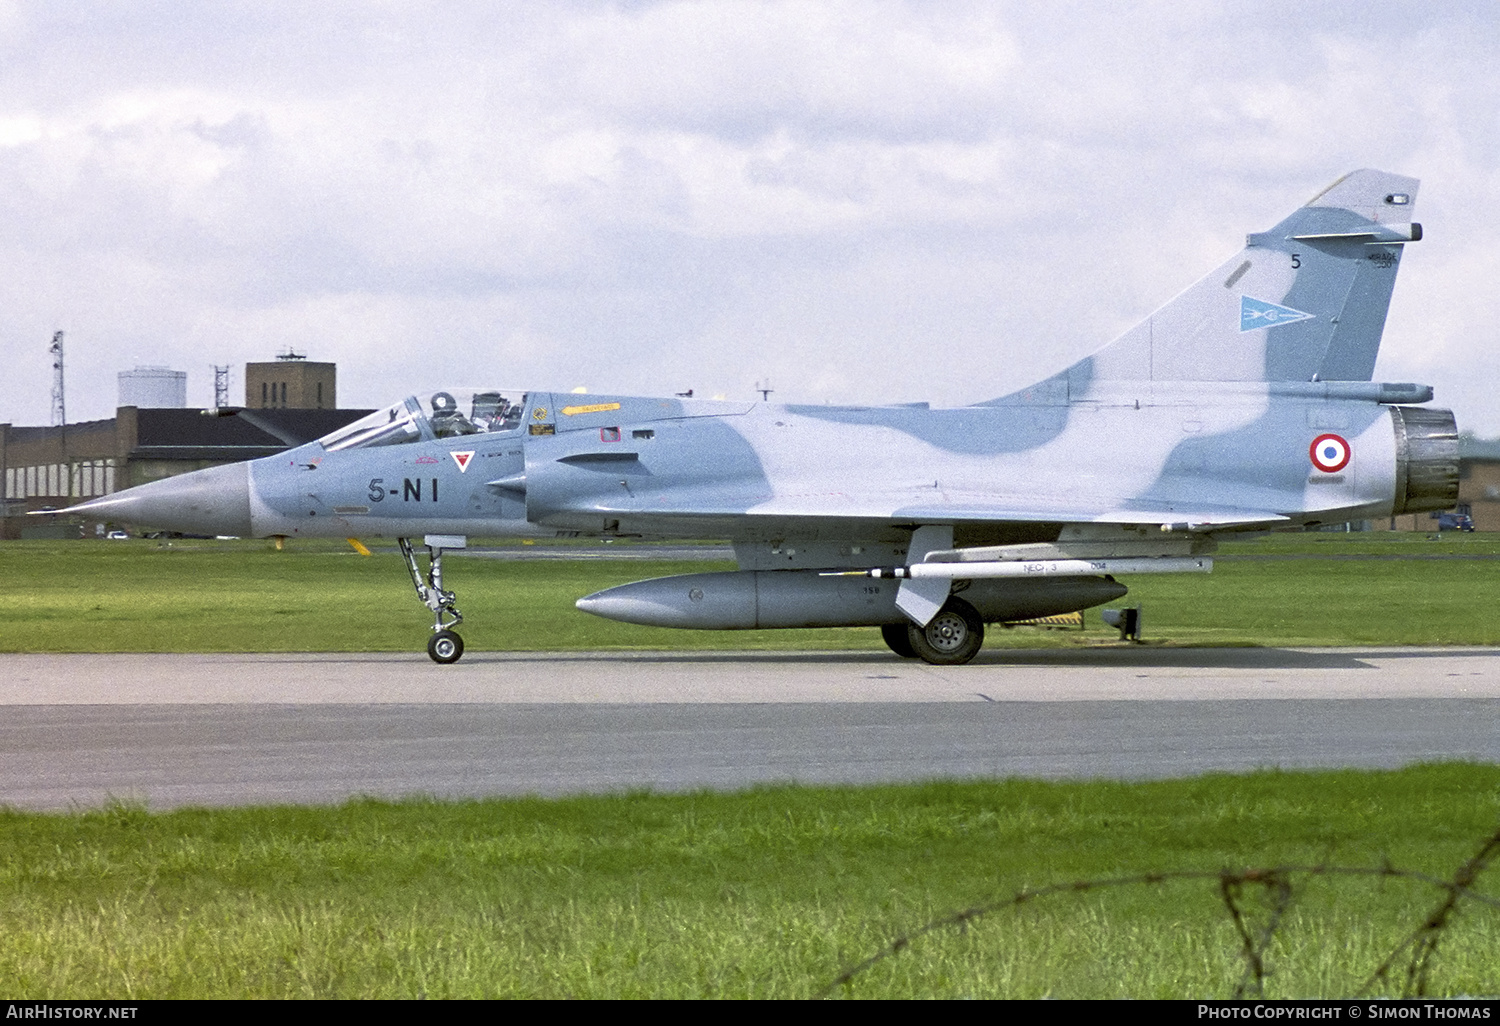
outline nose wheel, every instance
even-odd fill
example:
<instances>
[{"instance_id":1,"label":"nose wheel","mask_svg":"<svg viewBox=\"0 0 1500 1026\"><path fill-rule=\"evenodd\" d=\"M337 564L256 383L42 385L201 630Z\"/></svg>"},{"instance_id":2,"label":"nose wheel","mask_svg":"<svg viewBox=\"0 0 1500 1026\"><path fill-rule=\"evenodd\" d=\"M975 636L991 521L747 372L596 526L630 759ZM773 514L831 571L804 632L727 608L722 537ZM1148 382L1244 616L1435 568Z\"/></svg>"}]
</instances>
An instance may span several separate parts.
<instances>
[{"instance_id":1,"label":"nose wheel","mask_svg":"<svg viewBox=\"0 0 1500 1026\"><path fill-rule=\"evenodd\" d=\"M445 629L436 632L429 639L427 646L429 656L436 662L440 664L449 664L457 661L462 656L464 649L464 644L461 636L450 630Z\"/></svg>"},{"instance_id":2,"label":"nose wheel","mask_svg":"<svg viewBox=\"0 0 1500 1026\"><path fill-rule=\"evenodd\" d=\"M398 537L398 544L405 559L418 599L434 613L434 623L427 647L429 656L438 664L450 664L460 660L464 650L463 639L452 629L463 622L463 616L455 606L455 593L443 589L441 560L444 548L459 549L466 547L466 538L462 536L448 536L428 535L423 539L428 552L429 569L426 574L422 573L410 539Z\"/></svg>"}]
</instances>

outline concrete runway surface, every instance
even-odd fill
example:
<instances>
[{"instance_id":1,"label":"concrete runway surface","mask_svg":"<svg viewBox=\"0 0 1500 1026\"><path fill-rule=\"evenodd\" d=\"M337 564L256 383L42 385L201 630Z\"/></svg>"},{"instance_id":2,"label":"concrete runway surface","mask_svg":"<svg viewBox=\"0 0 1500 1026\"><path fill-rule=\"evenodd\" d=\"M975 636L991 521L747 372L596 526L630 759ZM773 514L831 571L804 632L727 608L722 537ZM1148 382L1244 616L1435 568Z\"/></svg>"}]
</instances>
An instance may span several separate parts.
<instances>
[{"instance_id":1,"label":"concrete runway surface","mask_svg":"<svg viewBox=\"0 0 1500 1026\"><path fill-rule=\"evenodd\" d=\"M1500 761L1500 649L1167 649L1123 648L985 652L968 667L938 668L880 653L472 653L456 666L438 667L421 654L290 655L0 655L0 803L39 809L97 806L112 796L151 806L336 802L352 796L558 794L627 789L739 788L768 782L861 783L986 776L1150 778L1271 767L1391 767L1438 758Z\"/></svg>"}]
</instances>

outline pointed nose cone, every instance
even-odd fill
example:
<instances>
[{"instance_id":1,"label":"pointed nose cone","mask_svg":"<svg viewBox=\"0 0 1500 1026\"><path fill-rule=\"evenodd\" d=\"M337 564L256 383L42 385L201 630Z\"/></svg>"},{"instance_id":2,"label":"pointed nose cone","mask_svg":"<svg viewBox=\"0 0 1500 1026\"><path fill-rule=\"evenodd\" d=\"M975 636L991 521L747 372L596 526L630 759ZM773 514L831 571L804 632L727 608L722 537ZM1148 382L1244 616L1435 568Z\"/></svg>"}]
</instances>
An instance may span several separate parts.
<instances>
[{"instance_id":1,"label":"pointed nose cone","mask_svg":"<svg viewBox=\"0 0 1500 1026\"><path fill-rule=\"evenodd\" d=\"M83 514L99 519L191 534L248 536L252 533L249 496L249 463L240 463L206 469L145 484L69 507L65 512Z\"/></svg>"}]
</instances>

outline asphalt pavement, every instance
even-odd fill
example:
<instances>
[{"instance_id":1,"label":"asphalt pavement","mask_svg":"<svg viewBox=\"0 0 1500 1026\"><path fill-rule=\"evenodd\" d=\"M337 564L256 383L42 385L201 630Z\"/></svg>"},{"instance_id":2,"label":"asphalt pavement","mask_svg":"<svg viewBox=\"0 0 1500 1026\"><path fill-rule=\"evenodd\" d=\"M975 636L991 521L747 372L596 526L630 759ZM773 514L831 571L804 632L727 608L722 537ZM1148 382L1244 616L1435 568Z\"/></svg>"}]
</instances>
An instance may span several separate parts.
<instances>
[{"instance_id":1,"label":"asphalt pavement","mask_svg":"<svg viewBox=\"0 0 1500 1026\"><path fill-rule=\"evenodd\" d=\"M938 668L880 653L471 653L455 666L440 667L418 654L295 655L0 655L0 803L42 809L96 806L114 797L151 806L337 802L354 796L562 794L633 789L731 789L776 782L861 783L1004 776L1137 779L1272 767L1388 767L1442 759L1500 761L1500 649L1157 649L1143 647L1084 650L988 651L967 667Z\"/></svg>"}]
</instances>

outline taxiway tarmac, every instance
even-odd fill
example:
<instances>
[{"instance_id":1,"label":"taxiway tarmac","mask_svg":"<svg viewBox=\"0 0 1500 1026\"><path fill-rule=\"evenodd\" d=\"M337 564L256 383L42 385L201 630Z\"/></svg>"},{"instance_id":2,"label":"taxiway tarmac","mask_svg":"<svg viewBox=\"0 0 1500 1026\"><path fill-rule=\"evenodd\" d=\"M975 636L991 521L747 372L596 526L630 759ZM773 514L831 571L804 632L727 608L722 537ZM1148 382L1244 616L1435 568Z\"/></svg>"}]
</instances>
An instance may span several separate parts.
<instances>
[{"instance_id":1,"label":"taxiway tarmac","mask_svg":"<svg viewBox=\"0 0 1500 1026\"><path fill-rule=\"evenodd\" d=\"M334 802L356 795L448 797L635 789L733 788L780 781L846 783L996 776L1144 778L1269 767L1390 767L1438 758L1500 761L1500 649L1158 649L987 650L968 667L937 668L879 653L472 653L456 666L438 667L419 654L0 655L0 802L26 808L94 807L111 797L145 801L151 806Z\"/></svg>"}]
</instances>

